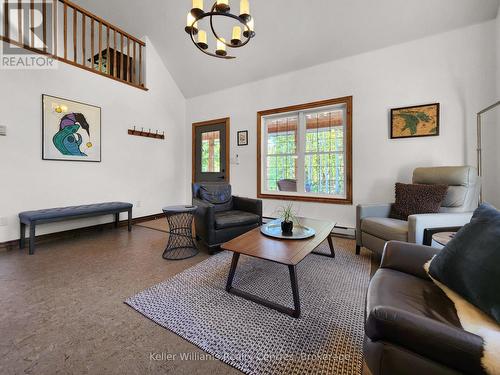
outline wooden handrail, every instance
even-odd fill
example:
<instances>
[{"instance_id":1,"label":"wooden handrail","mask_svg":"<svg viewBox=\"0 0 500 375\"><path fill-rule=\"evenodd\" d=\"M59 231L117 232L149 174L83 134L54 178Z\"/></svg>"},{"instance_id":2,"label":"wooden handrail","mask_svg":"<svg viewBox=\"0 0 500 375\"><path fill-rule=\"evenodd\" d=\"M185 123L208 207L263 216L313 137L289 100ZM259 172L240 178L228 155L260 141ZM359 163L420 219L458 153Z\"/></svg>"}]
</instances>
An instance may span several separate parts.
<instances>
[{"instance_id":1,"label":"wooden handrail","mask_svg":"<svg viewBox=\"0 0 500 375\"><path fill-rule=\"evenodd\" d=\"M6 38L10 38L10 27L9 14L9 10L8 6L9 4L8 2L4 2L4 30L5 36Z\"/></svg>"},{"instance_id":2,"label":"wooden handrail","mask_svg":"<svg viewBox=\"0 0 500 375\"><path fill-rule=\"evenodd\" d=\"M53 0L50 9L48 0L41 0L35 4L35 0L25 1L5 0L4 5L4 12L3 23L4 35L0 34L0 41L5 42L54 59L145 90L143 79L144 75L143 52L144 42L70 1L66 0ZM41 35L37 37L31 31L35 22L35 11L40 12L42 16ZM10 19L10 12L14 9L24 9L27 14L26 23L22 17L22 12L18 12L17 19ZM63 47L58 52L58 38L61 33L63 40ZM52 10L53 24L47 23L47 14ZM11 28L11 22L16 23L17 30ZM62 20L58 20L58 14L62 10ZM38 37L43 42L43 46L38 45ZM50 41L49 36L53 39L52 46L48 45ZM88 58L89 43L91 56ZM95 30L96 26L98 32L96 36Z\"/></svg>"},{"instance_id":3,"label":"wooden handrail","mask_svg":"<svg viewBox=\"0 0 500 375\"><path fill-rule=\"evenodd\" d=\"M76 9L82 13L85 13L88 17L92 18L101 23L115 30L119 33L135 41L135 42L143 46L147 45L144 42L121 29L115 26L96 15L92 13L78 5L70 1L66 0L58 0L60 1L75 9Z\"/></svg>"},{"instance_id":4,"label":"wooden handrail","mask_svg":"<svg viewBox=\"0 0 500 375\"><path fill-rule=\"evenodd\" d=\"M42 15L43 29L43 33L42 38L44 46L43 47L44 52L47 52L47 21L46 23L47 7L46 0L42 0Z\"/></svg>"}]
</instances>

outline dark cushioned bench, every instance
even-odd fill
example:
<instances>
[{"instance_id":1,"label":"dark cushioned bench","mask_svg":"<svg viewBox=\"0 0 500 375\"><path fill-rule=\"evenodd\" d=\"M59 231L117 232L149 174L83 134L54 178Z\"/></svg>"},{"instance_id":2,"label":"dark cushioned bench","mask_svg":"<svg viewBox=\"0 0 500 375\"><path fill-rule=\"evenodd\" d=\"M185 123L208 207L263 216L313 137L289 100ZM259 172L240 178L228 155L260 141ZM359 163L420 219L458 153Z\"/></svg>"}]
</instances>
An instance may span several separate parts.
<instances>
[{"instance_id":1,"label":"dark cushioned bench","mask_svg":"<svg viewBox=\"0 0 500 375\"><path fill-rule=\"evenodd\" d=\"M117 227L119 223L119 216L121 212L128 212L128 230L131 231L132 207L134 206L130 203L120 202L110 202L104 203L66 207L21 212L19 215L20 223L20 248L25 248L25 237L26 225L30 225L30 234L29 255L34 254L35 232L36 225L46 223L61 221L69 219L75 219L112 214L115 214L115 226Z\"/></svg>"}]
</instances>

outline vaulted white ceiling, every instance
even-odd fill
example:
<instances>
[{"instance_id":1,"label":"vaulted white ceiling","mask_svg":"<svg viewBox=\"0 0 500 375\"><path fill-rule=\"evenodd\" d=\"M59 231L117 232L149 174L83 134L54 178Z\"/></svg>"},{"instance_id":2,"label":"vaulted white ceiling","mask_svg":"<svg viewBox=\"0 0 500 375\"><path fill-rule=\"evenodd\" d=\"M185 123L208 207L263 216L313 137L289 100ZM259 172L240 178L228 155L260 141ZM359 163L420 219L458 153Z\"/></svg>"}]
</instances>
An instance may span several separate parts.
<instances>
[{"instance_id":1,"label":"vaulted white ceiling","mask_svg":"<svg viewBox=\"0 0 500 375\"><path fill-rule=\"evenodd\" d=\"M497 16L499 0L250 0L251 12L255 19L256 37L250 44L234 53L238 59L232 60L216 59L205 55L198 51L184 31L187 13L191 6L191 0L76 0L79 4L137 36L148 36L162 57L167 67L183 93L188 98L352 55L420 38L492 19ZM239 0L229 0L235 9L239 10ZM205 0L205 8L212 4Z\"/></svg>"}]
</instances>

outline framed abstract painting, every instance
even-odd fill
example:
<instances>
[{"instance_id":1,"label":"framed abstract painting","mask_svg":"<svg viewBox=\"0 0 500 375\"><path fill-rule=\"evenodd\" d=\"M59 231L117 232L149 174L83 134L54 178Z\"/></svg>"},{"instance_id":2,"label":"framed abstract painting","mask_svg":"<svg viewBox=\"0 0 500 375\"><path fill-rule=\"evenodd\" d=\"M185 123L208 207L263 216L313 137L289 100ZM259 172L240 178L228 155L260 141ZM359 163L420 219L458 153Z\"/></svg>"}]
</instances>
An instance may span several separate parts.
<instances>
[{"instance_id":1,"label":"framed abstract painting","mask_svg":"<svg viewBox=\"0 0 500 375\"><path fill-rule=\"evenodd\" d=\"M439 102L438 103L423 105L391 109L391 139L406 138L420 137L435 136L439 136L439 128L440 106Z\"/></svg>"},{"instance_id":2,"label":"framed abstract painting","mask_svg":"<svg viewBox=\"0 0 500 375\"><path fill-rule=\"evenodd\" d=\"M101 108L91 105L47 95L42 95L42 160L49 160L101 162Z\"/></svg>"}]
</instances>

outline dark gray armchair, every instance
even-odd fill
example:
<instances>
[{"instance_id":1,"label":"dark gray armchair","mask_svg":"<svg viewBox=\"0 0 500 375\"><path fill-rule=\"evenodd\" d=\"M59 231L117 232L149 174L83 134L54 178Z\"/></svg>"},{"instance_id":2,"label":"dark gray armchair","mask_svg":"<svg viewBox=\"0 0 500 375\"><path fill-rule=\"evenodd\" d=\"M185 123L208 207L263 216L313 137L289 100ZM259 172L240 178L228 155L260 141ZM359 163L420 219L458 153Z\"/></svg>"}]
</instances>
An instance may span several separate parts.
<instances>
[{"instance_id":1,"label":"dark gray armchair","mask_svg":"<svg viewBox=\"0 0 500 375\"><path fill-rule=\"evenodd\" d=\"M195 225L197 238L203 241L209 248L211 252L221 244L262 225L262 202L261 200L232 196L231 185L223 183L193 183L192 188L192 204L198 207L195 216Z\"/></svg>"}]
</instances>

